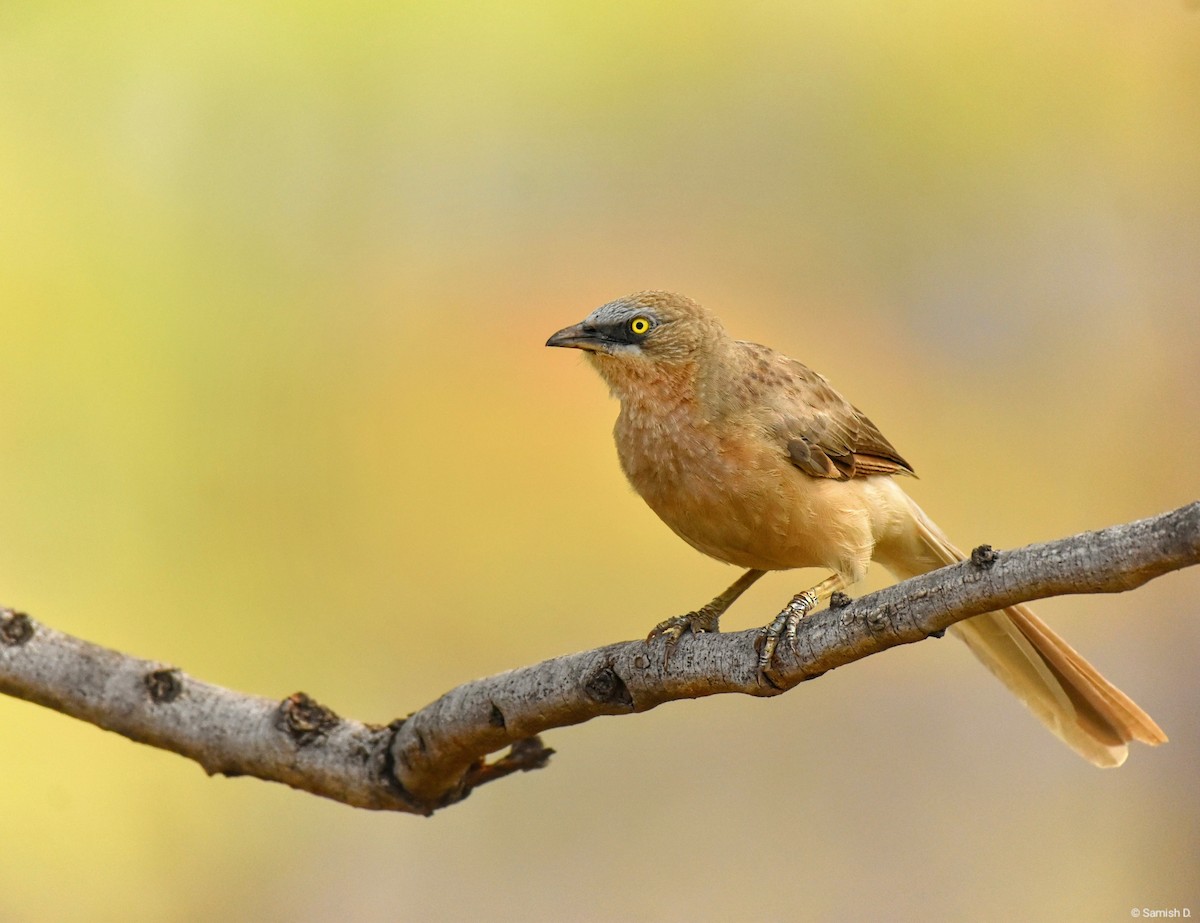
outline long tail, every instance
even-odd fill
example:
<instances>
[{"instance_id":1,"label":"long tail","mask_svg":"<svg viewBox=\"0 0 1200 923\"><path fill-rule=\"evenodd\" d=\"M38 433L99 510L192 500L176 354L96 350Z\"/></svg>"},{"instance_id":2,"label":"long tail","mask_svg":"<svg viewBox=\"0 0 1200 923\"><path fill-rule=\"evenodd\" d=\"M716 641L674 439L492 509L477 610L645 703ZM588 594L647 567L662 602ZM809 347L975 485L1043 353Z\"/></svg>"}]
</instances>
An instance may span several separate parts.
<instances>
[{"instance_id":1,"label":"long tail","mask_svg":"<svg viewBox=\"0 0 1200 923\"><path fill-rule=\"evenodd\" d=\"M958 622L949 630L965 642L973 654L1057 736L1090 762L1100 767L1120 766L1128 756L1127 742L1136 740L1153 746L1167 741L1166 735L1143 710L1112 684L1023 604ZM902 560L881 560L896 576L904 579L966 558L910 498L919 546Z\"/></svg>"}]
</instances>

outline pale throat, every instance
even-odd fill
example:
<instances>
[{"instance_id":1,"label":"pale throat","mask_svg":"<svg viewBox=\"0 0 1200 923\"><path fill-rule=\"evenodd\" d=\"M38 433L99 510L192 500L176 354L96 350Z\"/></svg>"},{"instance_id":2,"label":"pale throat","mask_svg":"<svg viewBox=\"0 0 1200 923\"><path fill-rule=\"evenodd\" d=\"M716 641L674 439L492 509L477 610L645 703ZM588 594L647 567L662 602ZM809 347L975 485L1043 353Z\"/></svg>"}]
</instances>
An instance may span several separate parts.
<instances>
[{"instance_id":1,"label":"pale throat","mask_svg":"<svg viewBox=\"0 0 1200 923\"><path fill-rule=\"evenodd\" d=\"M673 411L681 405L692 403L696 400L697 365L692 361L669 363L631 357L615 357L590 352L587 357L609 387L612 394L620 400L623 406L635 412L654 414Z\"/></svg>"},{"instance_id":2,"label":"pale throat","mask_svg":"<svg viewBox=\"0 0 1200 923\"><path fill-rule=\"evenodd\" d=\"M593 363L622 405L614 430L621 467L637 491L658 511L660 502L667 501L680 490L687 491L693 478L708 471L719 453L718 432L710 420L698 364L694 361L672 363L601 356L593 359Z\"/></svg>"},{"instance_id":3,"label":"pale throat","mask_svg":"<svg viewBox=\"0 0 1200 923\"><path fill-rule=\"evenodd\" d=\"M732 343L725 338L714 338L685 357L672 358L588 353L587 358L609 387L611 393L620 400L626 413L656 417L685 412L696 418L709 418L722 415L729 409L724 405L741 390L730 378L729 370L738 368L738 363L723 361Z\"/></svg>"}]
</instances>

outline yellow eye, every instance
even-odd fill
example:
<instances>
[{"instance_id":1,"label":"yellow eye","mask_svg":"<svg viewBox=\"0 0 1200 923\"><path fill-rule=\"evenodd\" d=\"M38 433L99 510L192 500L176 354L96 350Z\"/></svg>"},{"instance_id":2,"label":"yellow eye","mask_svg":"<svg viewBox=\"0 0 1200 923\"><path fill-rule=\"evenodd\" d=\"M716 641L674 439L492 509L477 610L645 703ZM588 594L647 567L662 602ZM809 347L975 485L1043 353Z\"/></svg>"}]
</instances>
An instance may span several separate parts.
<instances>
[{"instance_id":1,"label":"yellow eye","mask_svg":"<svg viewBox=\"0 0 1200 923\"><path fill-rule=\"evenodd\" d=\"M639 336L644 335L649 331L651 325L649 320L641 315L632 319L629 324L629 330L634 334Z\"/></svg>"}]
</instances>

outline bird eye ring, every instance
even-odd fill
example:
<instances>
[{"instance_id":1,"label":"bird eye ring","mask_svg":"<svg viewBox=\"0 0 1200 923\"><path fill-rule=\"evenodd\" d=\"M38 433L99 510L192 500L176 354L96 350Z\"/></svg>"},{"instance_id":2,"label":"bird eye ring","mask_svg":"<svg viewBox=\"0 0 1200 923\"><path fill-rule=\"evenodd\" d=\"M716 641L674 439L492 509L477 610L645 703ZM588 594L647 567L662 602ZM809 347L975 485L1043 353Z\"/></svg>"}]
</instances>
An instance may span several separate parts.
<instances>
[{"instance_id":1,"label":"bird eye ring","mask_svg":"<svg viewBox=\"0 0 1200 923\"><path fill-rule=\"evenodd\" d=\"M629 330L634 334L640 336L645 335L649 330L651 325L649 320L645 317L639 316L632 319L629 324Z\"/></svg>"}]
</instances>

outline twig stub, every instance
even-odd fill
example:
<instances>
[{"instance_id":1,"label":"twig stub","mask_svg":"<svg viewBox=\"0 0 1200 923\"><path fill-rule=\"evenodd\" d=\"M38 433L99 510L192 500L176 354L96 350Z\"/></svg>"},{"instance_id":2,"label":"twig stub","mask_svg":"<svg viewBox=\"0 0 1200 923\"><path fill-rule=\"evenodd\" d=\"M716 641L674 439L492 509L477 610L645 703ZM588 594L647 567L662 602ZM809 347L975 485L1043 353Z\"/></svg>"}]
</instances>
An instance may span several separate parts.
<instances>
[{"instance_id":1,"label":"twig stub","mask_svg":"<svg viewBox=\"0 0 1200 923\"><path fill-rule=\"evenodd\" d=\"M168 704L176 700L183 691L183 675L181 671L175 668L164 668L148 672L144 678L144 684L152 701L159 704Z\"/></svg>"},{"instance_id":2,"label":"twig stub","mask_svg":"<svg viewBox=\"0 0 1200 923\"><path fill-rule=\"evenodd\" d=\"M277 727L286 733L302 747L312 745L324 737L337 726L341 719L330 709L321 705L305 693L298 692L281 701L277 718Z\"/></svg>"},{"instance_id":3,"label":"twig stub","mask_svg":"<svg viewBox=\"0 0 1200 923\"><path fill-rule=\"evenodd\" d=\"M990 544L981 544L973 549L970 556L970 560L973 566L977 568L986 570L992 566L998 559L1000 555Z\"/></svg>"},{"instance_id":4,"label":"twig stub","mask_svg":"<svg viewBox=\"0 0 1200 923\"><path fill-rule=\"evenodd\" d=\"M26 613L7 609L0 609L0 644L12 647L23 645L33 637L35 631L33 622Z\"/></svg>"}]
</instances>

